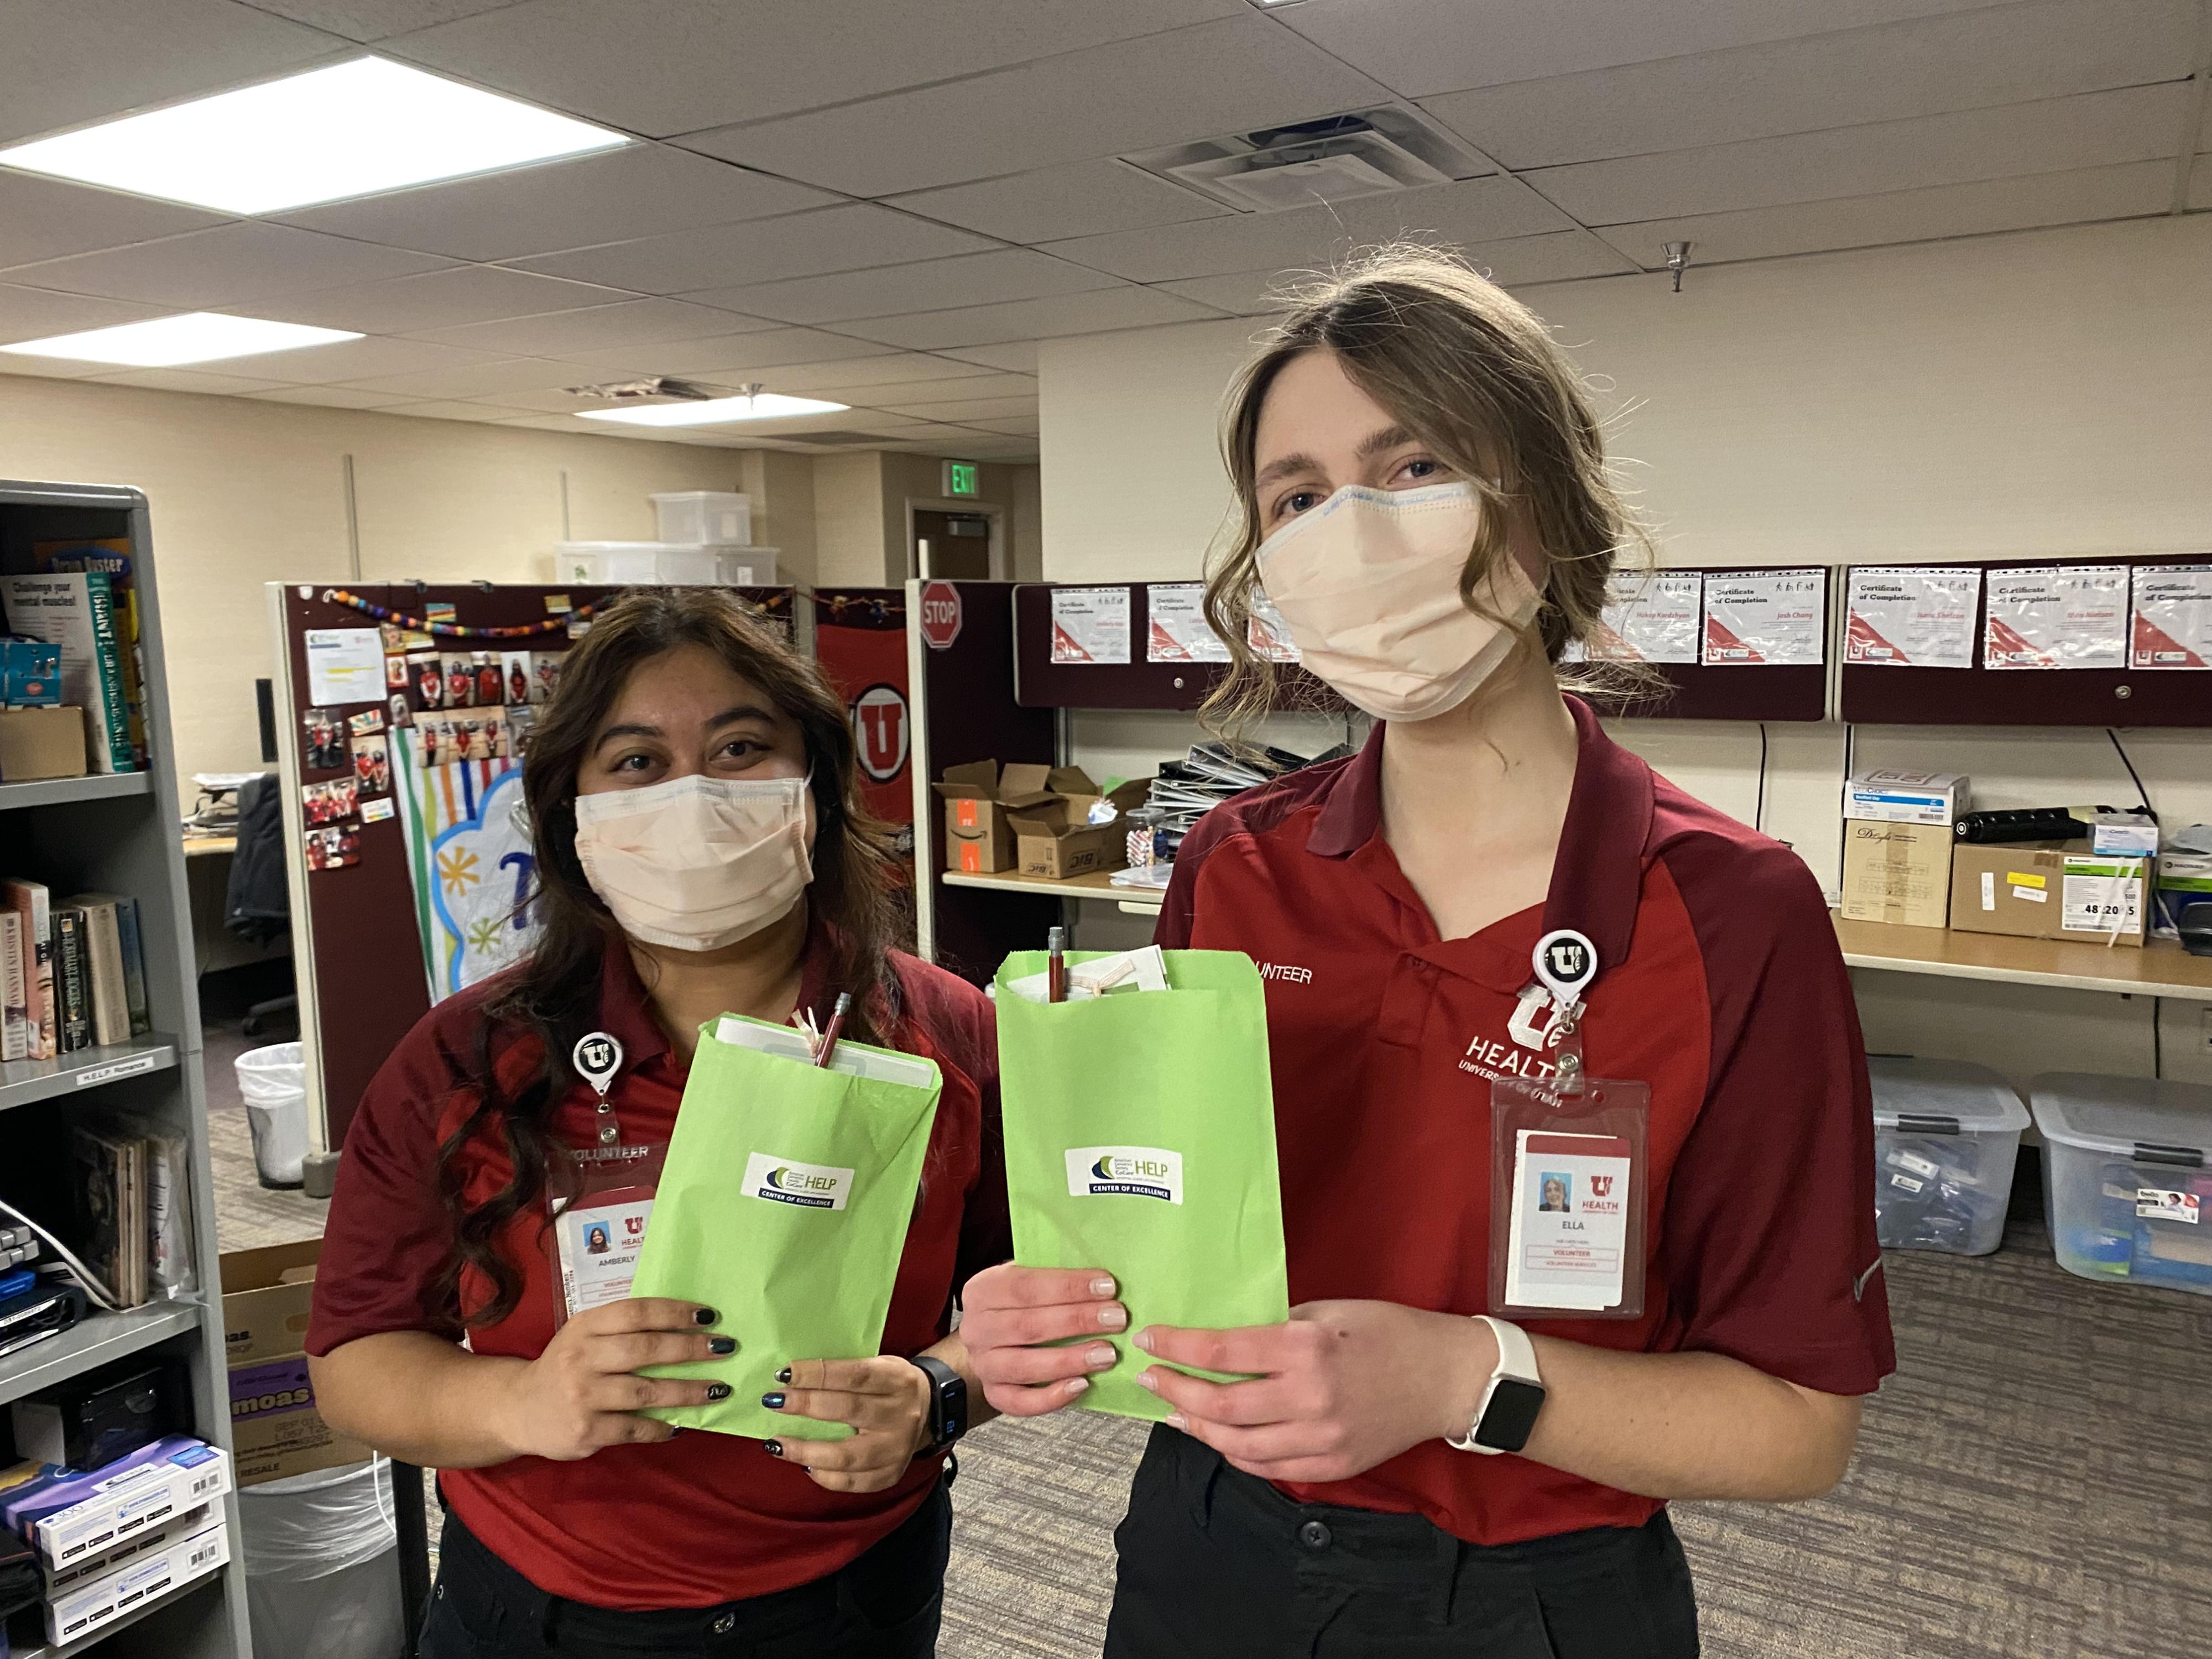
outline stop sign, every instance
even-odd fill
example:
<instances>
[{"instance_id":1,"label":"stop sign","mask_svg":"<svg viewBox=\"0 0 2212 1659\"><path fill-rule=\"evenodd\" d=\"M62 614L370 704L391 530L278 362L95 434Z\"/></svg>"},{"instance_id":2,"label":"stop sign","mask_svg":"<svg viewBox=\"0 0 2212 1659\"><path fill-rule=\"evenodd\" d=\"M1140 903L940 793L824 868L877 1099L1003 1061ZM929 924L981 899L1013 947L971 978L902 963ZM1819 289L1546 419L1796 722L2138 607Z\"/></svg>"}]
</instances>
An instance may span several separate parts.
<instances>
[{"instance_id":1,"label":"stop sign","mask_svg":"<svg viewBox=\"0 0 2212 1659\"><path fill-rule=\"evenodd\" d=\"M943 650L951 647L961 631L963 618L961 601L957 589L949 582L939 580L924 584L920 593L920 627L923 639L932 649Z\"/></svg>"}]
</instances>

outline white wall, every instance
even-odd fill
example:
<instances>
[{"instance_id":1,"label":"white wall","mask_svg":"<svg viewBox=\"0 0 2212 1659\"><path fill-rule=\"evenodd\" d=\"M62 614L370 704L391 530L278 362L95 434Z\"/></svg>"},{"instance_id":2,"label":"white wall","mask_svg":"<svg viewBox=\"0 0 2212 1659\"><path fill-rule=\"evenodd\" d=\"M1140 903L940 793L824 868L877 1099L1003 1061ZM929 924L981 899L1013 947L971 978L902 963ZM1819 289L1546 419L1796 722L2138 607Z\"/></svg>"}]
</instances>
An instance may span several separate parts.
<instances>
[{"instance_id":1,"label":"white wall","mask_svg":"<svg viewBox=\"0 0 2212 1659\"><path fill-rule=\"evenodd\" d=\"M2212 537L2212 215L2187 216L1692 270L1679 295L1660 276L1583 282L1524 289L1589 376L1666 559L1680 563L1826 562L2203 550ZM1220 392L1262 321L1243 320L1048 342L1040 349L1045 576L1057 581L1193 576L1229 505L1215 446ZM2150 1069L2152 1010L2138 1000L1862 973L1861 1000L1871 1047L1982 1060L2020 1079L2054 1063L2143 1073ZM2130 787L2102 732L1919 727L1861 729L1856 763L1940 767L1972 773L1980 806L2123 799ZM1835 884L1844 732L1834 726L1769 726L1765 829L1796 846L1826 884ZM1678 783L1747 821L1759 793L1757 726L1628 720L1613 730ZM2130 752L2169 824L2212 819L2212 744L2202 732L2126 734ZM2212 1055L2196 1006L2173 1006L2164 1015L2165 1074L2212 1081Z\"/></svg>"}]
</instances>

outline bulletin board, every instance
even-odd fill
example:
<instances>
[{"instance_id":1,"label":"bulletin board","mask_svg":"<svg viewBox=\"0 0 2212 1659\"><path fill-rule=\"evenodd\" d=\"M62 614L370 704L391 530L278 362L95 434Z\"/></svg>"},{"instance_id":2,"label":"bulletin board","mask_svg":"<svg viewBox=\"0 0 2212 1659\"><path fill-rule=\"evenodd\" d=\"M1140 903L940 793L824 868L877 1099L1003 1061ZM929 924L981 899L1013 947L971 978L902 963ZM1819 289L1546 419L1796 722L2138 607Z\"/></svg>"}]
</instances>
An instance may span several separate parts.
<instances>
[{"instance_id":1,"label":"bulletin board","mask_svg":"<svg viewBox=\"0 0 2212 1659\"><path fill-rule=\"evenodd\" d=\"M1837 570L1824 567L1668 567L1663 575L1698 577L1701 596L1687 661L1648 660L1644 665L1656 682L1648 690L1615 696L1595 695L1592 701L1608 715L1702 720L1818 722L1827 717L1831 642L1838 600ZM1818 604L1804 625L1799 661L1713 660L1717 620L1707 601L1715 579L1813 577L1819 575Z\"/></svg>"},{"instance_id":2,"label":"bulletin board","mask_svg":"<svg viewBox=\"0 0 2212 1659\"><path fill-rule=\"evenodd\" d=\"M1188 590L1194 584L1024 584L1012 588L1016 702L1024 707L1195 712L1227 672L1226 664L1176 659L1173 654L1194 631L1184 611L1170 624L1164 599L1155 617L1154 589ZM1055 648L1054 594L1127 596L1126 660L1062 660L1070 653ZM1347 707L1326 684L1293 664L1278 665L1273 702L1276 708L1341 714Z\"/></svg>"},{"instance_id":3,"label":"bulletin board","mask_svg":"<svg viewBox=\"0 0 2212 1659\"><path fill-rule=\"evenodd\" d=\"M408 584L349 586L268 585L276 647L278 744L293 909L293 936L309 1092L311 1139L320 1151L338 1149L368 1082L433 1002L424 939L436 937L439 921L410 873L410 817L396 798L413 763L392 754L395 742L416 743L409 725L393 730L395 695L410 720L423 708L421 690L362 679L358 667L399 641L367 607L423 619L447 605L456 627L530 630L505 638L433 637L441 666L482 653L502 677L495 693L504 697L509 655L560 657L571 645L571 618L617 598L617 587ZM512 727L506 729L504 757L485 750L425 764L415 780L445 819L483 821L495 786L517 765ZM794 610L792 588L735 590L788 630ZM527 868L476 868L478 860L455 878L511 894L520 891ZM487 726L509 706L472 702L439 711ZM356 757L380 737L386 776L378 789L374 763ZM351 729L373 716L380 731ZM495 793L504 800L520 781ZM397 653L422 659L423 647Z\"/></svg>"}]
</instances>

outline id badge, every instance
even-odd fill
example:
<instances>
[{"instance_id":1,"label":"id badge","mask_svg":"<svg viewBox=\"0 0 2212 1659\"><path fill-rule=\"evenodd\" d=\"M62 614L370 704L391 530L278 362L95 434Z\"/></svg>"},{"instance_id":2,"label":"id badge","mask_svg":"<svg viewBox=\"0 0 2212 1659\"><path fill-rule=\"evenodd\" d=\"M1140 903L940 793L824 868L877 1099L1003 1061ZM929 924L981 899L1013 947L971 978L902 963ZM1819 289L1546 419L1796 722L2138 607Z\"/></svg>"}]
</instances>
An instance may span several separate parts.
<instances>
[{"instance_id":1,"label":"id badge","mask_svg":"<svg viewBox=\"0 0 2212 1659\"><path fill-rule=\"evenodd\" d=\"M551 1211L550 1243L556 1275L556 1328L589 1309L629 1296L665 1156L665 1143L635 1146L613 1144L573 1153L582 1171L578 1194Z\"/></svg>"},{"instance_id":2,"label":"id badge","mask_svg":"<svg viewBox=\"0 0 2212 1659\"><path fill-rule=\"evenodd\" d=\"M1643 1313L1648 1241L1646 1224L1649 1086L1642 1082L1583 1079L1573 1094L1533 1079L1502 1079L1492 1083L1493 1156L1489 1312L1507 1318L1635 1318Z\"/></svg>"}]
</instances>

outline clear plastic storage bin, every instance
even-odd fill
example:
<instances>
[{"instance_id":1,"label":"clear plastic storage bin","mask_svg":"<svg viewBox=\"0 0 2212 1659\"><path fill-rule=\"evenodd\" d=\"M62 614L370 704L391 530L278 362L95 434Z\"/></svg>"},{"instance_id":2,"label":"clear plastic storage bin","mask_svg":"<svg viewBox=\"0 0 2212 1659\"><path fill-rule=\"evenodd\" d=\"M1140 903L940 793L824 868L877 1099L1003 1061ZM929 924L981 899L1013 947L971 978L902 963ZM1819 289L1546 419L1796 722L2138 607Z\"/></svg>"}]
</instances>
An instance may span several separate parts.
<instances>
[{"instance_id":1,"label":"clear plastic storage bin","mask_svg":"<svg viewBox=\"0 0 2212 1659\"><path fill-rule=\"evenodd\" d=\"M750 497L743 493L689 491L652 495L658 519L658 536L662 544L687 545L746 545L751 542Z\"/></svg>"},{"instance_id":2,"label":"clear plastic storage bin","mask_svg":"<svg viewBox=\"0 0 2212 1659\"><path fill-rule=\"evenodd\" d=\"M2068 1271L2087 1279L2136 1282L2212 1295L2212 1087L2098 1074L2050 1073L2030 1084L2030 1107L2045 1142L2047 1215L2057 1261Z\"/></svg>"},{"instance_id":3,"label":"clear plastic storage bin","mask_svg":"<svg viewBox=\"0 0 2212 1659\"><path fill-rule=\"evenodd\" d=\"M732 546L715 549L717 579L725 586L769 586L777 585L777 562L780 549L770 547Z\"/></svg>"},{"instance_id":4,"label":"clear plastic storage bin","mask_svg":"<svg viewBox=\"0 0 2212 1659\"><path fill-rule=\"evenodd\" d=\"M1875 1057L1869 1060L1875 1131L1877 1236L1883 1248L1929 1249L1970 1255L1992 1253L2002 1243L2020 1139L2031 1119L2014 1091L1996 1073L1964 1062Z\"/></svg>"},{"instance_id":5,"label":"clear plastic storage bin","mask_svg":"<svg viewBox=\"0 0 2212 1659\"><path fill-rule=\"evenodd\" d=\"M720 581L719 555L723 550L707 546L674 545L660 543L571 542L556 544L550 564L552 581L587 585L715 585Z\"/></svg>"}]
</instances>

